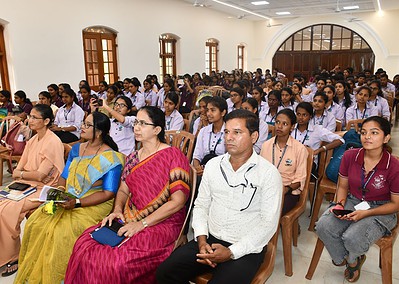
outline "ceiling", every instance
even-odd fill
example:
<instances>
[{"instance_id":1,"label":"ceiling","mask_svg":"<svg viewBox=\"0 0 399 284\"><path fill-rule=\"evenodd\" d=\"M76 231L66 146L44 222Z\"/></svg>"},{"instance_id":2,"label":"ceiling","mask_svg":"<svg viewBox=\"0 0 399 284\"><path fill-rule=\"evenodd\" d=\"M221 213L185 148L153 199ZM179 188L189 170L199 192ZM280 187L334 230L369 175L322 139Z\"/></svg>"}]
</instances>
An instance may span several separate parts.
<instances>
[{"instance_id":1,"label":"ceiling","mask_svg":"<svg viewBox=\"0 0 399 284\"><path fill-rule=\"evenodd\" d=\"M378 1L380 2L382 10L386 10L399 9L399 0L266 0L270 4L257 6L250 3L256 0L222 0L218 1L210 0L181 0L192 5L198 9L202 9L206 8L225 13L229 17L234 17L239 19L258 20L265 20L265 18L260 17L250 14L248 11L252 12L256 13L262 16L275 19L316 15L343 14L349 14L349 16L364 12L375 12L379 10L378 5ZM245 11L241 11L216 2L222 2L247 10ZM344 7L358 5L360 7L355 10L344 10ZM290 12L290 15L277 15L276 12Z\"/></svg>"}]
</instances>

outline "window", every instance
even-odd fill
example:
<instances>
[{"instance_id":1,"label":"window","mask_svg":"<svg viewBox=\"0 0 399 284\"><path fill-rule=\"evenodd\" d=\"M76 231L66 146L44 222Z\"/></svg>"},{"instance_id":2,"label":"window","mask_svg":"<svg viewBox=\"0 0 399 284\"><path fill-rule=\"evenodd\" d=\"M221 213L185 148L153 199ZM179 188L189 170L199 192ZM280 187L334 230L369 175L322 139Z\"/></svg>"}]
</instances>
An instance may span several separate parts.
<instances>
[{"instance_id":1,"label":"window","mask_svg":"<svg viewBox=\"0 0 399 284\"><path fill-rule=\"evenodd\" d=\"M160 81L163 82L163 78L165 74L176 75L176 44L177 40L176 36L175 36L171 34L164 34L159 37L159 46L160 52L159 50L160 58L159 56L160 64Z\"/></svg>"},{"instance_id":2,"label":"window","mask_svg":"<svg viewBox=\"0 0 399 284\"><path fill-rule=\"evenodd\" d=\"M237 68L240 69L244 70L244 52L245 46L243 45L238 45L237 56L237 64L238 62Z\"/></svg>"},{"instance_id":3,"label":"window","mask_svg":"<svg viewBox=\"0 0 399 284\"><path fill-rule=\"evenodd\" d=\"M205 65L206 73L210 76L212 71L218 72L218 40L212 38L207 40L205 48Z\"/></svg>"},{"instance_id":4,"label":"window","mask_svg":"<svg viewBox=\"0 0 399 284\"><path fill-rule=\"evenodd\" d=\"M4 35L3 30L4 32L4 27L0 25L0 89L10 90L10 86L8 72L5 43Z\"/></svg>"},{"instance_id":5,"label":"window","mask_svg":"<svg viewBox=\"0 0 399 284\"><path fill-rule=\"evenodd\" d=\"M279 51L320 51L343 50L351 50L370 49L370 48L366 41L353 31L341 26L333 25L323 24L321 25L316 25L305 28L293 34L280 46Z\"/></svg>"},{"instance_id":6,"label":"window","mask_svg":"<svg viewBox=\"0 0 399 284\"><path fill-rule=\"evenodd\" d=\"M111 84L117 81L118 79L116 51L116 33L104 27L90 27L83 30L83 37L84 55L85 63L86 79L91 87L96 90L98 90L99 82L104 80Z\"/></svg>"}]
</instances>

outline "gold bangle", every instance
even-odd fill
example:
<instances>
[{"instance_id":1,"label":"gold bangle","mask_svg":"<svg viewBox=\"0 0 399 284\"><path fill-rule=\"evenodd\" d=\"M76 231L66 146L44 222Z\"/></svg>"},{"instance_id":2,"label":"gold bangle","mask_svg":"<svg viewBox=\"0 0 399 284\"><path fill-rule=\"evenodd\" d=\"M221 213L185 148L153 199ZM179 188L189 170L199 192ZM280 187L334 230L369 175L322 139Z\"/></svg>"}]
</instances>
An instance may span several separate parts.
<instances>
[{"instance_id":1,"label":"gold bangle","mask_svg":"<svg viewBox=\"0 0 399 284\"><path fill-rule=\"evenodd\" d=\"M148 226L148 225L144 217L141 221L142 223L144 228L147 228Z\"/></svg>"}]
</instances>

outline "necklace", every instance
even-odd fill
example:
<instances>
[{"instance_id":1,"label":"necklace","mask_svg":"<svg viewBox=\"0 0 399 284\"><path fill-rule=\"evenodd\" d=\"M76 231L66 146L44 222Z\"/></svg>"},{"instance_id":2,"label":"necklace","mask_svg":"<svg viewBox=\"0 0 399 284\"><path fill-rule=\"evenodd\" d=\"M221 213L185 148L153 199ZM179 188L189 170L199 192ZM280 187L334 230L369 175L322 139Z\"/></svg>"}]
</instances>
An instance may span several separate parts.
<instances>
[{"instance_id":1,"label":"necklace","mask_svg":"<svg viewBox=\"0 0 399 284\"><path fill-rule=\"evenodd\" d=\"M84 155L89 144L89 141L86 145L80 158L81 158L77 163L76 167L75 168L75 172L74 176L76 177L76 175L78 168L79 165L82 160L81 156L82 157L84 157ZM88 164L84 172L83 173L87 172L87 170L89 166L93 160L97 155L99 151L103 145L103 143L102 141L96 152L93 156L88 163ZM77 178L75 178L74 180L74 184L75 192L78 187L77 186ZM83 183L81 187L82 191L85 187L85 184L86 180L87 179L83 178ZM84 175L83 176L84 178Z\"/></svg>"},{"instance_id":2,"label":"necklace","mask_svg":"<svg viewBox=\"0 0 399 284\"><path fill-rule=\"evenodd\" d=\"M158 151L161 144L161 142L158 142L158 145L155 151L146 157L146 158L154 154ZM144 147L142 151L139 155L139 161L142 161L143 151L144 153Z\"/></svg>"}]
</instances>

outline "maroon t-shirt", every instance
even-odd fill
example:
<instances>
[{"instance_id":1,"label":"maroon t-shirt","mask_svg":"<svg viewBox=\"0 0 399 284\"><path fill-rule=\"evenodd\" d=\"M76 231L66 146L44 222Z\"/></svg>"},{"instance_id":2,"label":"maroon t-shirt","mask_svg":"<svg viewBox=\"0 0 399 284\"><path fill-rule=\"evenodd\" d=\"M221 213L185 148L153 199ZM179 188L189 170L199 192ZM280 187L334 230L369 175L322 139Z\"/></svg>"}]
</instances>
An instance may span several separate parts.
<instances>
[{"instance_id":1,"label":"maroon t-shirt","mask_svg":"<svg viewBox=\"0 0 399 284\"><path fill-rule=\"evenodd\" d=\"M387 201L391 199L391 194L399 194L399 161L388 152L384 150L383 155L380 161L372 171L370 171L365 177L364 170L364 156L365 150L361 148L359 149L352 149L345 152L342 159L339 172L340 176L348 179L349 185L349 191L352 195L361 200L362 198L362 192L361 188L363 184L369 180L366 186L365 201Z\"/></svg>"}]
</instances>

